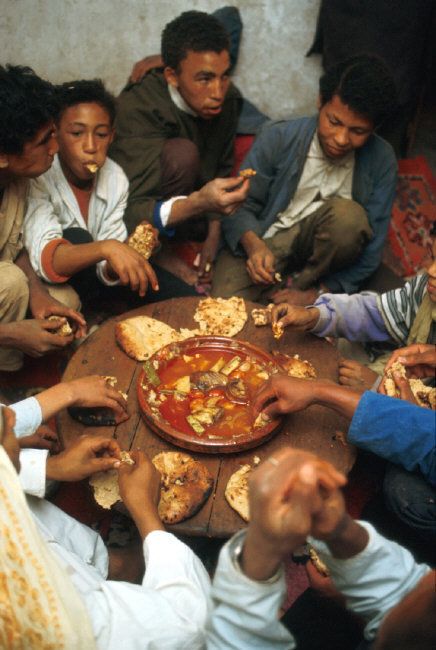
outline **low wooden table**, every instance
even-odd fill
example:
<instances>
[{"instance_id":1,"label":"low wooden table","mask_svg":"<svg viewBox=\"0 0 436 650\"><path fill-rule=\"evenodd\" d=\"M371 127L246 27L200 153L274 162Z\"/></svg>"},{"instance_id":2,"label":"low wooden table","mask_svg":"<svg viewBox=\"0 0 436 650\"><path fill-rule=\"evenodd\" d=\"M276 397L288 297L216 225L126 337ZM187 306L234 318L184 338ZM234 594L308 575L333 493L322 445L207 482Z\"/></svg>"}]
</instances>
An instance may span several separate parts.
<instances>
[{"instance_id":1,"label":"low wooden table","mask_svg":"<svg viewBox=\"0 0 436 650\"><path fill-rule=\"evenodd\" d=\"M141 449L151 457L163 450L170 450L176 448L158 436L147 426L139 411L136 389L138 375L143 365L128 357L116 344L114 333L115 322L134 316L147 315L165 322L177 329L181 327L195 328L197 324L192 319L199 298L180 298L147 305L107 321L79 347L66 368L63 380L70 380L90 374L117 376L117 388L128 393L128 404L129 420L116 427L86 427L71 418L65 410L58 418L58 428L62 443L66 446L78 436L84 434L101 434L116 438L123 450ZM354 448L345 443L344 436L349 423L329 409L314 405L302 412L285 417L282 427L273 438L254 449L233 454L213 455L187 451L206 464L215 480L214 493L197 515L170 528L181 534L216 537L228 537L244 526L244 522L228 505L223 494L230 475L244 463L252 463L254 455L264 460L276 450L288 445L314 452L329 461L346 474L351 470L355 457ZM298 353L302 358L310 361L317 369L318 377L338 381L338 353L332 345L310 334L294 332L287 330L279 341L274 340L270 327L255 327L250 317L236 338L247 341L267 350L278 350L288 354ZM246 302L247 311L258 305Z\"/></svg>"}]
</instances>

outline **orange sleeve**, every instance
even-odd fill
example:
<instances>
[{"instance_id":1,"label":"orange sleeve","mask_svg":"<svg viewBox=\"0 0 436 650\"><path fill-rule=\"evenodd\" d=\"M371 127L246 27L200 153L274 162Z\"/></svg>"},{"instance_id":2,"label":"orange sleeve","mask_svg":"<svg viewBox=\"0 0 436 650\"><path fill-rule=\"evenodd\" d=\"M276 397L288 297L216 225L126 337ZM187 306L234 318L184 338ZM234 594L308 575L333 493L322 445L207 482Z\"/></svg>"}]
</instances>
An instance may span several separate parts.
<instances>
[{"instance_id":1,"label":"orange sleeve","mask_svg":"<svg viewBox=\"0 0 436 650\"><path fill-rule=\"evenodd\" d=\"M52 240L44 247L41 256L41 266L47 278L54 283L63 283L68 281L71 276L66 276L58 274L53 267L53 259L56 249L61 245L74 245L66 239L61 238Z\"/></svg>"}]
</instances>

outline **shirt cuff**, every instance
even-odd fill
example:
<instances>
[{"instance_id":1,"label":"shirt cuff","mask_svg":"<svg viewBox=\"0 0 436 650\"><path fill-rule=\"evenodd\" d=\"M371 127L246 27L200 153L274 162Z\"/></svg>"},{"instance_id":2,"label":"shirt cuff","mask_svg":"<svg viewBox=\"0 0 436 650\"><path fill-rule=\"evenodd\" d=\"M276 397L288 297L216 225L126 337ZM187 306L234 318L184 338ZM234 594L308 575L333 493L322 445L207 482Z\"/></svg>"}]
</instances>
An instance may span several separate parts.
<instances>
[{"instance_id":1,"label":"shirt cuff","mask_svg":"<svg viewBox=\"0 0 436 650\"><path fill-rule=\"evenodd\" d=\"M50 282L55 283L63 283L68 281L71 276L67 275L61 275L56 272L53 267L53 259L56 249L61 245L73 245L69 240L61 238L50 241L44 248L41 255L41 266L44 273Z\"/></svg>"},{"instance_id":2,"label":"shirt cuff","mask_svg":"<svg viewBox=\"0 0 436 650\"><path fill-rule=\"evenodd\" d=\"M169 219L173 203L178 200L188 198L184 195L180 195L163 202L156 202L155 209L153 215L153 220L160 233L164 234L169 237L172 237L175 233L175 228L167 228L168 219Z\"/></svg>"},{"instance_id":3,"label":"shirt cuff","mask_svg":"<svg viewBox=\"0 0 436 650\"><path fill-rule=\"evenodd\" d=\"M42 412L39 403L35 397L31 397L11 405L10 408L16 413L16 421L14 431L17 438L33 434L42 422Z\"/></svg>"},{"instance_id":4,"label":"shirt cuff","mask_svg":"<svg viewBox=\"0 0 436 650\"><path fill-rule=\"evenodd\" d=\"M25 493L39 498L43 498L45 494L46 480L46 466L48 450L32 449L25 449L20 451L20 470L19 477L22 488Z\"/></svg>"},{"instance_id":5,"label":"shirt cuff","mask_svg":"<svg viewBox=\"0 0 436 650\"><path fill-rule=\"evenodd\" d=\"M107 263L106 259L101 261L96 264L96 270L97 276L102 283L107 286L117 286L121 284L119 278L114 280L108 277L106 273Z\"/></svg>"}]
</instances>

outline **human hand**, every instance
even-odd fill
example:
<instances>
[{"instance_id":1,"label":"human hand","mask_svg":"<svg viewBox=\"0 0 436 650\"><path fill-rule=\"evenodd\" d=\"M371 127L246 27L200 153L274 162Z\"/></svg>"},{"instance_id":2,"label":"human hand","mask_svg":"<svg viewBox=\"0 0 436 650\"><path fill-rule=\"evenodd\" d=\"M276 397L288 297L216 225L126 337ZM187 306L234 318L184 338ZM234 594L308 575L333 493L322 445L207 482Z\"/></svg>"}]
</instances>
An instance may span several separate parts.
<instances>
[{"instance_id":1,"label":"human hand","mask_svg":"<svg viewBox=\"0 0 436 650\"><path fill-rule=\"evenodd\" d=\"M386 365L385 371L389 369L396 362L402 363L406 368L406 373L408 377L415 378L434 377L436 365L436 346L432 344L413 344L411 345L394 351Z\"/></svg>"},{"instance_id":2,"label":"human hand","mask_svg":"<svg viewBox=\"0 0 436 650\"><path fill-rule=\"evenodd\" d=\"M204 185L196 194L195 198L201 212L218 212L227 215L231 215L245 200L247 196L249 188L249 182L246 178L241 184L241 177L234 177L230 178L217 178Z\"/></svg>"},{"instance_id":3,"label":"human hand","mask_svg":"<svg viewBox=\"0 0 436 650\"><path fill-rule=\"evenodd\" d=\"M381 394L387 395L386 385L386 381L388 378L392 378L395 384L398 394L394 397L405 400L413 404L418 405L418 403L413 393L408 380L406 376L405 378L400 372L395 372L389 373L385 372L379 386L378 391Z\"/></svg>"},{"instance_id":4,"label":"human hand","mask_svg":"<svg viewBox=\"0 0 436 650\"><path fill-rule=\"evenodd\" d=\"M30 448L41 449L46 449L53 453L57 453L59 450L59 441L56 432L46 425L42 425L32 434L18 438L18 442L20 449Z\"/></svg>"},{"instance_id":5,"label":"human hand","mask_svg":"<svg viewBox=\"0 0 436 650\"><path fill-rule=\"evenodd\" d=\"M161 477L149 458L142 451L132 451L131 455L134 465L122 463L118 472L118 477L120 496L135 522L142 537L145 538L147 534L153 530L165 530L159 517L157 507L160 495L160 485Z\"/></svg>"},{"instance_id":6,"label":"human hand","mask_svg":"<svg viewBox=\"0 0 436 650\"><path fill-rule=\"evenodd\" d=\"M212 269L212 265L215 259L220 240L220 222L217 220L209 223L209 232L207 237L203 244L199 259L198 274L198 282L201 284L208 284L211 282L213 273Z\"/></svg>"},{"instance_id":7,"label":"human hand","mask_svg":"<svg viewBox=\"0 0 436 650\"><path fill-rule=\"evenodd\" d=\"M2 324L2 346L9 347L20 350L26 354L33 357L40 357L47 353L66 347L73 341L74 336L61 336L53 333L59 328L59 322L40 319L30 319L26 320Z\"/></svg>"},{"instance_id":8,"label":"human hand","mask_svg":"<svg viewBox=\"0 0 436 650\"><path fill-rule=\"evenodd\" d=\"M30 293L29 306L31 312L35 319L47 319L53 315L58 316L62 319L68 319L74 332L74 338L82 338L86 333L86 321L81 313L67 307L50 295L49 292L42 288L38 288ZM59 327L59 322L54 329Z\"/></svg>"},{"instance_id":9,"label":"human hand","mask_svg":"<svg viewBox=\"0 0 436 650\"><path fill-rule=\"evenodd\" d=\"M329 519L333 520L333 516L319 515L323 511L325 498L346 483L345 477L334 469L332 465L307 452L284 447L253 472L249 482L250 508L250 521L242 558L242 564L245 574L255 579L265 579L271 576L285 557L304 542L307 536L317 526L327 530Z\"/></svg>"},{"instance_id":10,"label":"human hand","mask_svg":"<svg viewBox=\"0 0 436 650\"><path fill-rule=\"evenodd\" d=\"M254 283L259 284L274 284L275 259L274 255L265 243L260 238L255 246L251 247L248 256L246 264L247 271Z\"/></svg>"},{"instance_id":11,"label":"human hand","mask_svg":"<svg viewBox=\"0 0 436 650\"><path fill-rule=\"evenodd\" d=\"M107 272L109 276L119 278L122 285L130 285L131 291L137 291L141 297L145 296L149 282L155 291L159 289L157 278L149 262L142 257L139 253L125 243L114 240L106 240L102 245L103 256L107 263Z\"/></svg>"},{"instance_id":12,"label":"human hand","mask_svg":"<svg viewBox=\"0 0 436 650\"><path fill-rule=\"evenodd\" d=\"M157 54L148 56L135 63L129 78L129 82L133 83L137 83L141 81L146 74L151 70L155 68L163 67L163 63L161 55Z\"/></svg>"},{"instance_id":13,"label":"human hand","mask_svg":"<svg viewBox=\"0 0 436 650\"><path fill-rule=\"evenodd\" d=\"M88 477L97 472L118 468L120 464L120 449L118 444L114 439L106 438L103 436L88 436L84 435L75 440L70 446L58 455L52 456L47 459L46 474L48 479L63 481L78 481Z\"/></svg>"},{"instance_id":14,"label":"human hand","mask_svg":"<svg viewBox=\"0 0 436 650\"><path fill-rule=\"evenodd\" d=\"M319 382L296 378L281 374L276 374L263 384L256 394L253 403L253 409L255 414L262 412L272 419L278 415L302 410L314 403L316 396Z\"/></svg>"},{"instance_id":15,"label":"human hand","mask_svg":"<svg viewBox=\"0 0 436 650\"><path fill-rule=\"evenodd\" d=\"M69 402L69 406L88 407L105 407L114 411L116 425L128 419L127 406L125 399L117 389L111 386L103 376L97 375L91 375L66 382L63 385L65 390L70 391L71 396Z\"/></svg>"},{"instance_id":16,"label":"human hand","mask_svg":"<svg viewBox=\"0 0 436 650\"><path fill-rule=\"evenodd\" d=\"M297 329L310 330L315 326L319 318L319 310L315 307L307 308L299 306L294 306L285 302L277 305L274 305L271 311L272 324L277 323L283 328L288 326L292 326Z\"/></svg>"}]
</instances>

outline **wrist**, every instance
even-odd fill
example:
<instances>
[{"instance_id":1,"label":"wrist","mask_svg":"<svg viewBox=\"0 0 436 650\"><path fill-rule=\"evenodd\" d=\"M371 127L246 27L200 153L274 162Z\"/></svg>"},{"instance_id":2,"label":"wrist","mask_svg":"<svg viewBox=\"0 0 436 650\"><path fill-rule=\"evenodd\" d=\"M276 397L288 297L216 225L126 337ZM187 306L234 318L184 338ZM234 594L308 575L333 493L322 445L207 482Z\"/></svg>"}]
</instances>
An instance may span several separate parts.
<instances>
[{"instance_id":1,"label":"wrist","mask_svg":"<svg viewBox=\"0 0 436 650\"><path fill-rule=\"evenodd\" d=\"M347 559L352 557L364 550L367 545L369 537L367 531L346 512L343 517L335 529L325 540L326 543L333 557L340 559Z\"/></svg>"},{"instance_id":2,"label":"wrist","mask_svg":"<svg viewBox=\"0 0 436 650\"><path fill-rule=\"evenodd\" d=\"M252 255L260 249L264 248L267 245L252 231L248 231L241 236L240 242L246 253L249 258Z\"/></svg>"},{"instance_id":3,"label":"wrist","mask_svg":"<svg viewBox=\"0 0 436 650\"><path fill-rule=\"evenodd\" d=\"M269 542L260 537L249 528L242 549L239 560L239 564L242 571L247 577L253 580L262 581L269 580L275 576L281 565L282 561L282 556L277 553L277 545Z\"/></svg>"},{"instance_id":4,"label":"wrist","mask_svg":"<svg viewBox=\"0 0 436 650\"><path fill-rule=\"evenodd\" d=\"M311 330L315 327L318 322L320 314L319 308L315 307L309 307L305 310L307 310L308 316L308 320L306 323L306 330Z\"/></svg>"},{"instance_id":5,"label":"wrist","mask_svg":"<svg viewBox=\"0 0 436 650\"><path fill-rule=\"evenodd\" d=\"M65 481L64 473L62 470L62 460L58 461L61 454L53 456L48 456L46 463L46 480Z\"/></svg>"}]
</instances>

